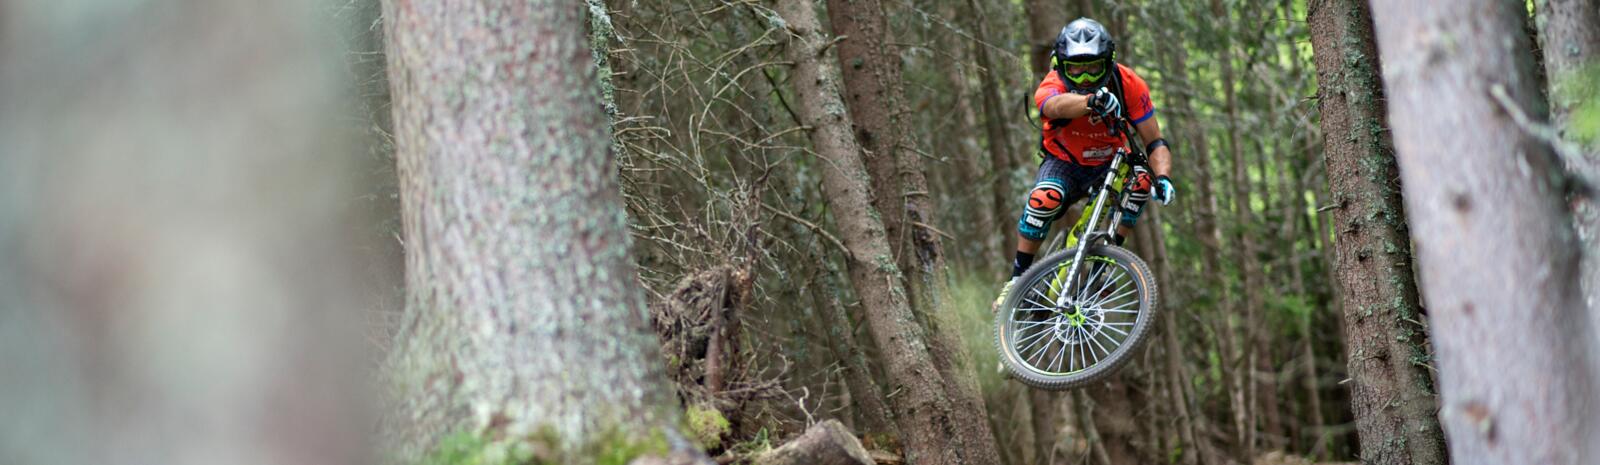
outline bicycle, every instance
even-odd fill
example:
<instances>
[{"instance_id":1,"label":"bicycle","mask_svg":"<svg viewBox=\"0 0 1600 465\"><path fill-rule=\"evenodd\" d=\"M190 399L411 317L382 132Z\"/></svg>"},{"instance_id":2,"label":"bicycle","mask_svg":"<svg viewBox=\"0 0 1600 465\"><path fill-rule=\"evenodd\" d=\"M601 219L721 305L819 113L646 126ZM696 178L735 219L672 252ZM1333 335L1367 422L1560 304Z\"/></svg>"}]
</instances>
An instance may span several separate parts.
<instances>
[{"instance_id":1,"label":"bicycle","mask_svg":"<svg viewBox=\"0 0 1600 465\"><path fill-rule=\"evenodd\" d=\"M1158 288L1148 265L1133 252L1110 243L1122 211L1112 208L1105 228L1099 227L1108 199L1120 196L1132 166L1146 164L1145 153L1118 148L1102 183L1093 189L1093 196L1072 228L1057 236L1046 250L1052 250L1021 276L996 313L995 336L1004 369L1024 384L1045 390L1066 390L1104 379L1126 363L1146 338L1158 314ZM1112 130L1131 135L1126 120L1115 118Z\"/></svg>"}]
</instances>

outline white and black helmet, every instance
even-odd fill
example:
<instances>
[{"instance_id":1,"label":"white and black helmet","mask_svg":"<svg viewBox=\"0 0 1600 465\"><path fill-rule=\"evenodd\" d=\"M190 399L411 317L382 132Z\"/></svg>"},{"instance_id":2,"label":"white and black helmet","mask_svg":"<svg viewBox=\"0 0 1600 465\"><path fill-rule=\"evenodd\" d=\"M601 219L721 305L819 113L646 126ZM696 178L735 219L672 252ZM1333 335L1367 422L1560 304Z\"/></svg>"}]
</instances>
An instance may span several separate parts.
<instances>
[{"instance_id":1,"label":"white and black helmet","mask_svg":"<svg viewBox=\"0 0 1600 465\"><path fill-rule=\"evenodd\" d=\"M1115 46L1115 42L1106 28L1097 21L1087 18L1079 18L1067 24L1060 32L1056 40L1052 60L1053 67L1060 73L1062 78L1079 87L1097 87L1103 85L1109 73L1105 72L1113 65ZM1097 61L1101 63L1099 72L1068 74L1068 63L1083 63Z\"/></svg>"}]
</instances>

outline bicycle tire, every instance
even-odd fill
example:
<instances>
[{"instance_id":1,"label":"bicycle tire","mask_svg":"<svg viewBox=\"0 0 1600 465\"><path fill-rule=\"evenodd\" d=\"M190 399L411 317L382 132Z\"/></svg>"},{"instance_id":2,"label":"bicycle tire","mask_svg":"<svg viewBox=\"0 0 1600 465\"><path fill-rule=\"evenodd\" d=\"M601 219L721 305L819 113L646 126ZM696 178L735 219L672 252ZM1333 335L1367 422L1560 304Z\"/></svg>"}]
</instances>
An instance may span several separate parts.
<instances>
[{"instance_id":1,"label":"bicycle tire","mask_svg":"<svg viewBox=\"0 0 1600 465\"><path fill-rule=\"evenodd\" d=\"M1034 388L1057 391L1080 387L1106 378L1120 369L1146 341L1158 315L1159 291L1153 274L1146 263L1131 251L1111 245L1095 245L1085 252L1085 260L1095 257L1106 258L1126 272L1135 288L1138 309L1131 327L1122 342L1104 358L1081 370L1064 373L1050 373L1034 368L1008 339L1017 328L1013 315L1033 288L1044 276L1071 262L1076 252L1076 247L1059 251L1043 258L1017 279L1013 292L1007 296L995 318L995 342L1004 368L1014 379ZM1048 348L1056 341L1050 341L1044 346Z\"/></svg>"}]
</instances>

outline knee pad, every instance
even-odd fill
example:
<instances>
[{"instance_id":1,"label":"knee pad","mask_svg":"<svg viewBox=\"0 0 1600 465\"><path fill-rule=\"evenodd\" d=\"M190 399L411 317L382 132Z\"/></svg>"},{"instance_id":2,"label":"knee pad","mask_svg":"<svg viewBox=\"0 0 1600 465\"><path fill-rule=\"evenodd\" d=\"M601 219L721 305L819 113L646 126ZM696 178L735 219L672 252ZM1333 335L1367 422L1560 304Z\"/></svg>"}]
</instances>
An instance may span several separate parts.
<instances>
[{"instance_id":1,"label":"knee pad","mask_svg":"<svg viewBox=\"0 0 1600 465\"><path fill-rule=\"evenodd\" d=\"M1122 201L1119 205L1122 213L1120 223L1124 226L1131 227L1135 225L1142 212L1142 208L1151 197L1151 190L1153 182L1148 171L1142 167L1136 165L1124 184Z\"/></svg>"},{"instance_id":2,"label":"knee pad","mask_svg":"<svg viewBox=\"0 0 1600 465\"><path fill-rule=\"evenodd\" d=\"M1018 229L1020 235L1033 240L1043 240L1048 232L1050 225L1064 208L1065 190L1059 179L1050 178L1039 182L1030 193L1025 211L1019 222Z\"/></svg>"}]
</instances>

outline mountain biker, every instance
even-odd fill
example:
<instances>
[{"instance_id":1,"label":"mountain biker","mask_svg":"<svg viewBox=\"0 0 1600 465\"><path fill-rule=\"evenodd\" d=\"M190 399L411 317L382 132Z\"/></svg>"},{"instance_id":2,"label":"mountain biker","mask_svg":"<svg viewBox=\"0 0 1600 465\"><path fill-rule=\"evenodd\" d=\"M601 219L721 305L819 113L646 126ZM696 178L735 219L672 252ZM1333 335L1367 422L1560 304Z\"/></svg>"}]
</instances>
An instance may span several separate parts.
<instances>
[{"instance_id":1,"label":"mountain biker","mask_svg":"<svg viewBox=\"0 0 1600 465\"><path fill-rule=\"evenodd\" d=\"M1041 164L1018 225L1018 241L1011 278L1004 285L994 305L996 309L1006 297L1017 278L1031 265L1050 226L1070 205L1085 197L1090 185L1102 179L1116 148L1127 148L1126 134L1112 134L1110 118L1126 118L1147 143L1149 167L1136 166L1124 187L1129 194L1120 206L1122 216L1112 242L1120 246L1137 220L1145 202L1152 197L1165 205L1173 200L1177 191L1169 175L1171 155L1160 130L1146 82L1130 69L1114 60L1115 43L1106 28L1091 18L1079 18L1067 24L1058 35L1052 55L1052 70L1037 87L1034 98L1042 119Z\"/></svg>"}]
</instances>

